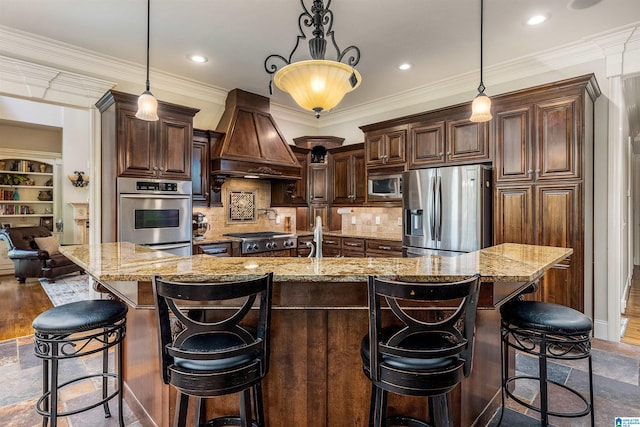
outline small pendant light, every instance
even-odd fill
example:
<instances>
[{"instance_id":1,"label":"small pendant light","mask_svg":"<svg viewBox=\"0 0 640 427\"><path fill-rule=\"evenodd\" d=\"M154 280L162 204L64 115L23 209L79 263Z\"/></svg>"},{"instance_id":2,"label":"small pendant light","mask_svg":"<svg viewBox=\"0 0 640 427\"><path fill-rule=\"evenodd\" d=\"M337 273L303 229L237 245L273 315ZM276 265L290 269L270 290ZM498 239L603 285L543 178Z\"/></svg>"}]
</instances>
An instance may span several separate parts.
<instances>
[{"instance_id":1,"label":"small pendant light","mask_svg":"<svg viewBox=\"0 0 640 427\"><path fill-rule=\"evenodd\" d=\"M485 122L492 119L491 110L491 100L488 96L484 94L485 87L483 83L483 0L480 0L481 5L480 39L480 84L478 88L478 94L474 99L472 103L472 113L469 120L473 122Z\"/></svg>"},{"instance_id":2,"label":"small pendant light","mask_svg":"<svg viewBox=\"0 0 640 427\"><path fill-rule=\"evenodd\" d=\"M147 0L147 42L146 55L147 53L146 62L146 90L138 97L138 110L135 115L139 119L149 121L156 121L160 119L157 114L158 104L156 99L150 91L149 72L149 61L150 39L149 35L150 31L150 0Z\"/></svg>"}]
</instances>

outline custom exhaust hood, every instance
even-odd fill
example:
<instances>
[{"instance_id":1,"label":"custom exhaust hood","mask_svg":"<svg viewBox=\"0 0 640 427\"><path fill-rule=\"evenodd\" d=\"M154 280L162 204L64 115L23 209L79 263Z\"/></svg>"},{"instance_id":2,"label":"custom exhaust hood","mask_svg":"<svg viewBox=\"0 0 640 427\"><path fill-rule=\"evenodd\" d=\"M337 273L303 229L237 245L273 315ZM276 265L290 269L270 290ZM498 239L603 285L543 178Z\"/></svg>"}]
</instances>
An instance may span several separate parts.
<instances>
[{"instance_id":1,"label":"custom exhaust hood","mask_svg":"<svg viewBox=\"0 0 640 427\"><path fill-rule=\"evenodd\" d=\"M211 174L216 182L228 176L239 177L287 180L301 180L301 168L289 145L284 138L270 113L270 103L269 98L234 88L227 96L225 110L215 131L226 134L212 149L211 158Z\"/></svg>"}]
</instances>

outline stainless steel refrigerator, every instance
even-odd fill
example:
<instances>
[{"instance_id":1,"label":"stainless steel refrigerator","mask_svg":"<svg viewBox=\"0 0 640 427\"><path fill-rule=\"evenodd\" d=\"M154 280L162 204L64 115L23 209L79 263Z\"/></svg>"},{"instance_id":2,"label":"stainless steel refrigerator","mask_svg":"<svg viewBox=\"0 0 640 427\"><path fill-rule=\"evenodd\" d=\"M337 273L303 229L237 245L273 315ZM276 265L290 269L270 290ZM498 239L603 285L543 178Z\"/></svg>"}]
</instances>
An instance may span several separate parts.
<instances>
[{"instance_id":1,"label":"stainless steel refrigerator","mask_svg":"<svg viewBox=\"0 0 640 427\"><path fill-rule=\"evenodd\" d=\"M403 253L408 257L436 254L453 256L462 253L474 251L492 245L492 183L490 167L483 165L458 166L412 170L403 173Z\"/></svg>"}]
</instances>

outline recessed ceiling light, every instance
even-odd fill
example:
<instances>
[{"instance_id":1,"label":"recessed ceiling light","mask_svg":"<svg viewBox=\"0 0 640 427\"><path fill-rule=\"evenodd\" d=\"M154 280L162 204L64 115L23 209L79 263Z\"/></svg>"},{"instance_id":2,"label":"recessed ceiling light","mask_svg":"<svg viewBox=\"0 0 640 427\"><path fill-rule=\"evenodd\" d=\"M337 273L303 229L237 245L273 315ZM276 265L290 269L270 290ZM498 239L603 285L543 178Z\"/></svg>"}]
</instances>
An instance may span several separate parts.
<instances>
[{"instance_id":1,"label":"recessed ceiling light","mask_svg":"<svg viewBox=\"0 0 640 427\"><path fill-rule=\"evenodd\" d=\"M527 25L533 26L538 25L547 20L548 19L548 15L540 14L530 17L527 21Z\"/></svg>"},{"instance_id":2,"label":"recessed ceiling light","mask_svg":"<svg viewBox=\"0 0 640 427\"><path fill-rule=\"evenodd\" d=\"M568 5L568 9L577 10L585 9L593 6L601 1L602 0L571 0Z\"/></svg>"},{"instance_id":3,"label":"recessed ceiling light","mask_svg":"<svg viewBox=\"0 0 640 427\"><path fill-rule=\"evenodd\" d=\"M191 55L187 55L187 58L194 62L199 63L204 63L208 61L209 60L205 57L201 55L197 54L189 54Z\"/></svg>"},{"instance_id":4,"label":"recessed ceiling light","mask_svg":"<svg viewBox=\"0 0 640 427\"><path fill-rule=\"evenodd\" d=\"M407 70L411 68L411 64L407 63L403 63L398 66L398 68L401 70Z\"/></svg>"}]
</instances>

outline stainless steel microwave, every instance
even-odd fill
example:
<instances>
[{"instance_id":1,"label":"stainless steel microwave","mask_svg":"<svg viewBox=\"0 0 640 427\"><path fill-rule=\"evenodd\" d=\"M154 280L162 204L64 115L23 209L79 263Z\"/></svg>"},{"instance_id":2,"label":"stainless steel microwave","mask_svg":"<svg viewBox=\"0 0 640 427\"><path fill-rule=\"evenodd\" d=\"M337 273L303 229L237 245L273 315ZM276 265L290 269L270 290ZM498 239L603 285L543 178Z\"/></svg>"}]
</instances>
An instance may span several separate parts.
<instances>
[{"instance_id":1,"label":"stainless steel microwave","mask_svg":"<svg viewBox=\"0 0 640 427\"><path fill-rule=\"evenodd\" d=\"M368 196L376 198L402 199L402 174L394 174L392 175L370 175L368 178Z\"/></svg>"}]
</instances>

